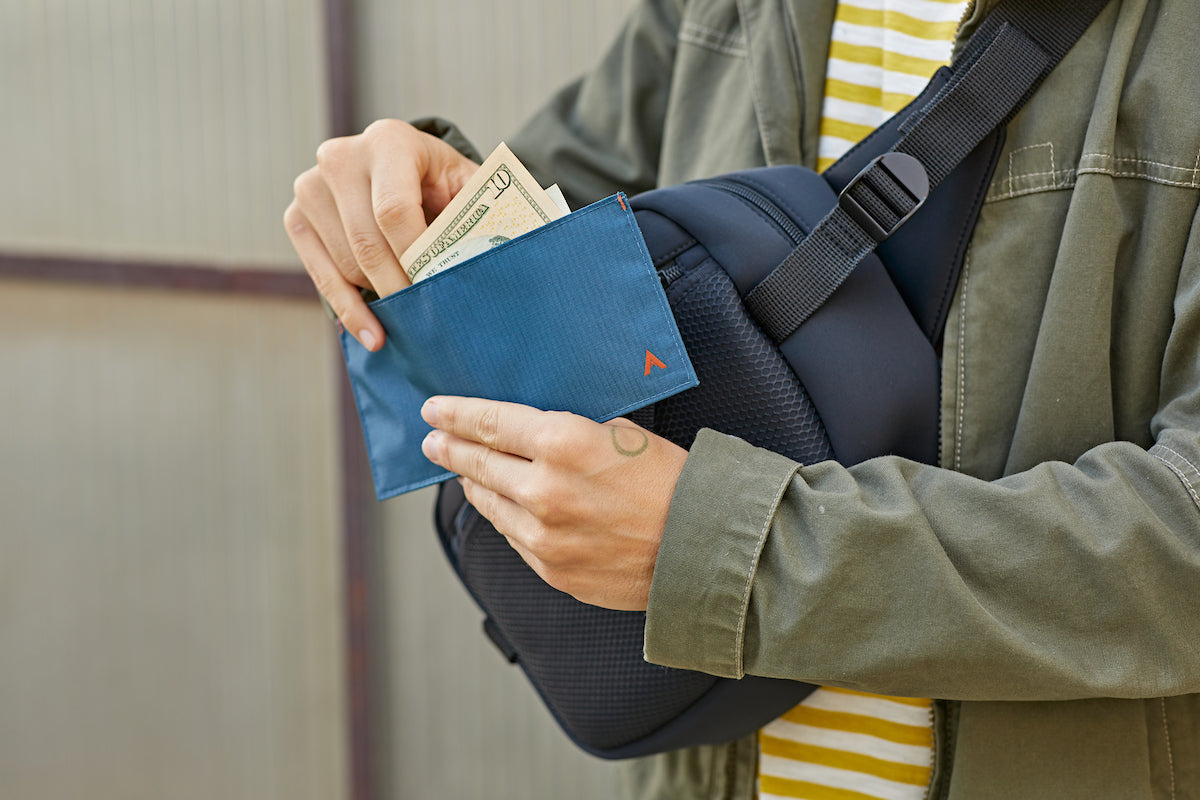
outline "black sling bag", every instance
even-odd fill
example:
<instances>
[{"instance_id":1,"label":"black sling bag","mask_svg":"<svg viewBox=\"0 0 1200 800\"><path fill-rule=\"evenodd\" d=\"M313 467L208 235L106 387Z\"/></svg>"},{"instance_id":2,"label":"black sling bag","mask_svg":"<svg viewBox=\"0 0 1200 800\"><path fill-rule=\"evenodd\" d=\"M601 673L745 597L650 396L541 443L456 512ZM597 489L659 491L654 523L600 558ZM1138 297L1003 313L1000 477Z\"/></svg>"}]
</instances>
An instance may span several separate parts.
<instances>
[{"instance_id":1,"label":"black sling bag","mask_svg":"<svg viewBox=\"0 0 1200 800\"><path fill-rule=\"evenodd\" d=\"M934 464L937 456L939 391L938 344L970 234L1003 142L1004 127L1106 4L1104 0L1001 0L950 67L939 71L920 96L821 175L797 166L767 167L651 191L630 200L701 385L630 415L636 422L687 448L701 427L717 429L808 464L833 458L847 465L888 453ZM604 758L623 758L736 739L779 716L814 689L805 683L749 676L739 681L654 665L643 660L644 614L606 610L583 604L543 583L451 482L443 485L436 510L437 529L450 563L486 615L484 629L509 660L521 666L561 727L581 748Z\"/></svg>"}]
</instances>

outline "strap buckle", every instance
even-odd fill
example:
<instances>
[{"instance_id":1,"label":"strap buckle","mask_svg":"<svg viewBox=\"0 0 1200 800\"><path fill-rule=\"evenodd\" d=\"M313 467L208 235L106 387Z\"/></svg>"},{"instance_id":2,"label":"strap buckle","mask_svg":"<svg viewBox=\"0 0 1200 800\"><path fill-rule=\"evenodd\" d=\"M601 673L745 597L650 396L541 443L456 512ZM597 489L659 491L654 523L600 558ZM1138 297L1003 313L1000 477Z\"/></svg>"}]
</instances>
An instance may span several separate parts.
<instances>
[{"instance_id":1,"label":"strap buckle","mask_svg":"<svg viewBox=\"0 0 1200 800\"><path fill-rule=\"evenodd\" d=\"M910 154L892 151L876 157L847 184L838 197L838 205L878 243L885 241L921 207L929 193L929 180L924 166ZM866 199L866 192L874 197L874 206L887 209L892 219L881 219L859 199Z\"/></svg>"}]
</instances>

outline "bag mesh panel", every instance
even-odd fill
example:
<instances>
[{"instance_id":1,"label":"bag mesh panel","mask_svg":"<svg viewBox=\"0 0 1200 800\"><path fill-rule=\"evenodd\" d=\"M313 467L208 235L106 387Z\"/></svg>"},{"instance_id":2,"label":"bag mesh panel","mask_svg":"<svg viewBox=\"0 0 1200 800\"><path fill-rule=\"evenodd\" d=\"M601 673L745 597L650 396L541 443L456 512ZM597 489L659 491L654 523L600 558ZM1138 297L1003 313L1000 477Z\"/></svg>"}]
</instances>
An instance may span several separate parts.
<instances>
[{"instance_id":1,"label":"bag mesh panel","mask_svg":"<svg viewBox=\"0 0 1200 800\"><path fill-rule=\"evenodd\" d=\"M654 404L653 430L658 434L688 449L700 427L718 430L806 464L833 458L833 450L816 410L804 387L773 343L750 318L731 280L714 261L708 258L668 288L668 294L685 345L698 375L698 386Z\"/></svg>"},{"instance_id":2,"label":"bag mesh panel","mask_svg":"<svg viewBox=\"0 0 1200 800\"><path fill-rule=\"evenodd\" d=\"M490 524L472 509L465 517L463 529L459 532L459 569L464 580L519 655L520 663L568 732L597 749L615 748L650 734L686 709L718 680L704 673L664 668L644 661L642 651L645 613L614 611L586 605L544 583Z\"/></svg>"}]
</instances>

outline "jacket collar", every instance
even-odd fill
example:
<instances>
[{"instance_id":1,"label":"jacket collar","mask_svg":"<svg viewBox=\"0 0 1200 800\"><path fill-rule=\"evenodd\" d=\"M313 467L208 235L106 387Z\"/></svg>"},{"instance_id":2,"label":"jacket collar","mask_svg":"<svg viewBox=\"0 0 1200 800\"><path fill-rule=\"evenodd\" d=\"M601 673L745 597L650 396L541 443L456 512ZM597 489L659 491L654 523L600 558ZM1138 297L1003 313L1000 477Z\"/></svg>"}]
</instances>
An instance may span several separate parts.
<instances>
[{"instance_id":1,"label":"jacket collar","mask_svg":"<svg viewBox=\"0 0 1200 800\"><path fill-rule=\"evenodd\" d=\"M958 29L954 49L954 57L957 57L959 51L970 37L978 28L987 15L999 4L1000 0L969 0Z\"/></svg>"}]
</instances>

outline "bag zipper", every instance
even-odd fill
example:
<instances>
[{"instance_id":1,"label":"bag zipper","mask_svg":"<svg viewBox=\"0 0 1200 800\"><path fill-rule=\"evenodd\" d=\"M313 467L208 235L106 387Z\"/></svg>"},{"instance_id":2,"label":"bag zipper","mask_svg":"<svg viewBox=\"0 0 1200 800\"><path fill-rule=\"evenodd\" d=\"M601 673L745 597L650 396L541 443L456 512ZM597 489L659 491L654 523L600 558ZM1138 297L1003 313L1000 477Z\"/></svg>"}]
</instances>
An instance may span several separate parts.
<instances>
[{"instance_id":1,"label":"bag zipper","mask_svg":"<svg viewBox=\"0 0 1200 800\"><path fill-rule=\"evenodd\" d=\"M672 283L684 275L684 269L673 259L658 267L658 275L664 290L668 289Z\"/></svg>"},{"instance_id":2,"label":"bag zipper","mask_svg":"<svg viewBox=\"0 0 1200 800\"><path fill-rule=\"evenodd\" d=\"M737 197L751 205L772 221L781 232L796 246L808 235L768 197L752 187L730 178L718 178L707 181L709 186ZM685 270L673 259L658 267L659 278L665 291L674 282L683 276Z\"/></svg>"},{"instance_id":3,"label":"bag zipper","mask_svg":"<svg viewBox=\"0 0 1200 800\"><path fill-rule=\"evenodd\" d=\"M774 202L760 192L740 182L727 178L713 180L709 182L713 187L739 197L754 206L772 220L792 242L793 246L799 245L807 235L792 219L782 212Z\"/></svg>"}]
</instances>

